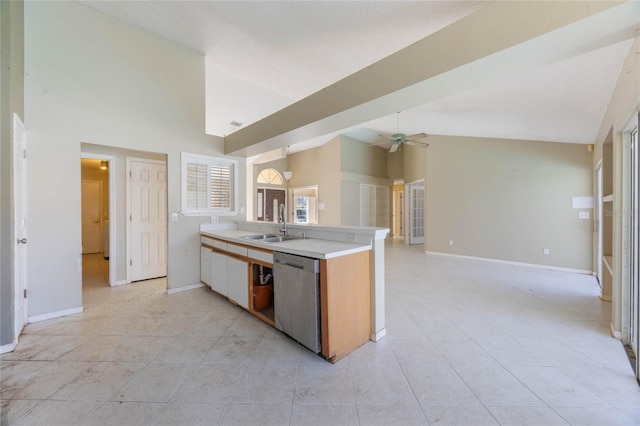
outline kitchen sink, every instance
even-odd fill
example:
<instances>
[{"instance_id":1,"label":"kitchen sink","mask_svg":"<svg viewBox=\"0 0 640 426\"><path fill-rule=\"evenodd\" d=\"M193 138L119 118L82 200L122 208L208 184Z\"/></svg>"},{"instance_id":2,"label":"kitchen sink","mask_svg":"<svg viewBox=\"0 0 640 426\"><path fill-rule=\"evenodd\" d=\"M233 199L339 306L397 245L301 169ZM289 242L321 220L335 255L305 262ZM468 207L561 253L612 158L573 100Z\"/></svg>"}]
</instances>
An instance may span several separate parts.
<instances>
[{"instance_id":1,"label":"kitchen sink","mask_svg":"<svg viewBox=\"0 0 640 426\"><path fill-rule=\"evenodd\" d=\"M241 237L248 240L266 240L272 238L277 238L281 237L275 234L257 234L255 235L248 235Z\"/></svg>"},{"instance_id":2,"label":"kitchen sink","mask_svg":"<svg viewBox=\"0 0 640 426\"><path fill-rule=\"evenodd\" d=\"M272 234L257 234L255 235L248 235L241 238L249 240L272 243L283 242L302 238L301 237L293 236L283 236Z\"/></svg>"},{"instance_id":3,"label":"kitchen sink","mask_svg":"<svg viewBox=\"0 0 640 426\"><path fill-rule=\"evenodd\" d=\"M281 242L293 240L300 239L300 237L288 236L272 236L274 237L270 237L263 240L266 242Z\"/></svg>"}]
</instances>

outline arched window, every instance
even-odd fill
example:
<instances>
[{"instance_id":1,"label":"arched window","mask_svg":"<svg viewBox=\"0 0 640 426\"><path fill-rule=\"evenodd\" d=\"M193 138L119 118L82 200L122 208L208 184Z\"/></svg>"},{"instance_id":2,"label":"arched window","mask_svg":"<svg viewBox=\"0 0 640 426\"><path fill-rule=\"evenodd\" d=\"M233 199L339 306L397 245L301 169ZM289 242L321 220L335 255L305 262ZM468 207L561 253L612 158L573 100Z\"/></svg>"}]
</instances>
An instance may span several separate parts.
<instances>
[{"instance_id":1,"label":"arched window","mask_svg":"<svg viewBox=\"0 0 640 426\"><path fill-rule=\"evenodd\" d=\"M283 179L279 172L273 168L269 168L261 171L257 178L257 184L283 185Z\"/></svg>"}]
</instances>

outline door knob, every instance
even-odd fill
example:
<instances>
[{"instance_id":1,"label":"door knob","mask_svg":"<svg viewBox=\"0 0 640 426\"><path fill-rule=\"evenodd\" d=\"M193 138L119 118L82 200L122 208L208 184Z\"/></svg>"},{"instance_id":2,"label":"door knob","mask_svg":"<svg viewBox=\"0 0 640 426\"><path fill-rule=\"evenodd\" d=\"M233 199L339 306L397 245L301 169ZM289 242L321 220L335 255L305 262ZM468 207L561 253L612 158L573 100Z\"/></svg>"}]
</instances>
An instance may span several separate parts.
<instances>
[{"instance_id":1,"label":"door knob","mask_svg":"<svg viewBox=\"0 0 640 426\"><path fill-rule=\"evenodd\" d=\"M17 242L19 244L25 244L27 243L27 239L25 238L21 238L23 239L18 239Z\"/></svg>"}]
</instances>

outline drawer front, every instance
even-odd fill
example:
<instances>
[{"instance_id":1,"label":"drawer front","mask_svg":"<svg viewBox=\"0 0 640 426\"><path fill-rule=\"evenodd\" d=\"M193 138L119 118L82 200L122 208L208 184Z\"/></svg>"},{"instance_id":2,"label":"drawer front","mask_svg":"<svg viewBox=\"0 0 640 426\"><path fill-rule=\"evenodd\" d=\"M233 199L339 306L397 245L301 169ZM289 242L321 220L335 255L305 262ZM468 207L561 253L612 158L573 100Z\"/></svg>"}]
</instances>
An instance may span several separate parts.
<instances>
[{"instance_id":1,"label":"drawer front","mask_svg":"<svg viewBox=\"0 0 640 426\"><path fill-rule=\"evenodd\" d=\"M203 236L201 236L201 243L204 244L211 246L214 246L214 242L215 240L211 238Z\"/></svg>"},{"instance_id":2,"label":"drawer front","mask_svg":"<svg viewBox=\"0 0 640 426\"><path fill-rule=\"evenodd\" d=\"M213 247L217 249L224 250L226 251L228 246L228 243L224 242L225 241L213 240Z\"/></svg>"},{"instance_id":3,"label":"drawer front","mask_svg":"<svg viewBox=\"0 0 640 426\"><path fill-rule=\"evenodd\" d=\"M273 253L256 250L249 249L248 252L248 256L249 258L259 260L266 263L273 264Z\"/></svg>"},{"instance_id":4,"label":"drawer front","mask_svg":"<svg viewBox=\"0 0 640 426\"><path fill-rule=\"evenodd\" d=\"M235 245L235 244L228 243L226 249L226 251L242 256L246 257L248 253L248 251L247 247Z\"/></svg>"}]
</instances>

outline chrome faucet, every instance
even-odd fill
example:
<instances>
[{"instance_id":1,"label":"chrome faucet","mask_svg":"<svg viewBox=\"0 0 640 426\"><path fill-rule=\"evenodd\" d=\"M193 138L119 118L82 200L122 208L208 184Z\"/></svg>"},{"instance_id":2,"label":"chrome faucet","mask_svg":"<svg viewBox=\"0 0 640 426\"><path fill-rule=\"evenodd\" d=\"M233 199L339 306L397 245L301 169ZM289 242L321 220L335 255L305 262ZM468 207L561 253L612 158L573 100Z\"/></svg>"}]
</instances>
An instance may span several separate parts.
<instances>
[{"instance_id":1,"label":"chrome faucet","mask_svg":"<svg viewBox=\"0 0 640 426\"><path fill-rule=\"evenodd\" d=\"M280 232L282 232L286 237L288 232L287 229L286 218L285 209L285 205L283 202L280 206L279 223L281 223Z\"/></svg>"}]
</instances>

